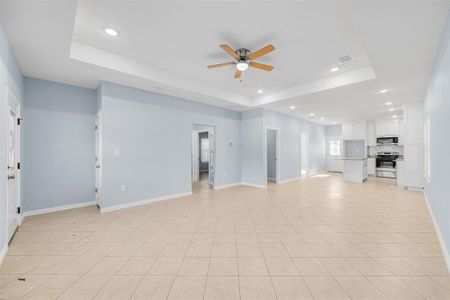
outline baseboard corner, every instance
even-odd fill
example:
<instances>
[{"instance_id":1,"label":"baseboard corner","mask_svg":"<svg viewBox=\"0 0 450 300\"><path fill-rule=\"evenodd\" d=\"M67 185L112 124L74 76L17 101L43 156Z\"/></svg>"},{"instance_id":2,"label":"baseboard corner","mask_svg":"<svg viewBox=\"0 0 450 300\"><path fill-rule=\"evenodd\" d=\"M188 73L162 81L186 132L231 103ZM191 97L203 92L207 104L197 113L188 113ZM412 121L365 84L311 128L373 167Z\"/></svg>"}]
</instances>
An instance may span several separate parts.
<instances>
[{"instance_id":1,"label":"baseboard corner","mask_svg":"<svg viewBox=\"0 0 450 300\"><path fill-rule=\"evenodd\" d=\"M0 265L1 265L5 257L8 250L8 243L5 243L5 246L4 244L0 252Z\"/></svg>"},{"instance_id":2,"label":"baseboard corner","mask_svg":"<svg viewBox=\"0 0 450 300\"><path fill-rule=\"evenodd\" d=\"M441 249L447 268L447 269L450 274L450 256L449 252L445 243L439 227L436 220L430 205L429 200L424 189L423 188L422 192L424 196L426 204L434 226L438 239Z\"/></svg>"}]
</instances>

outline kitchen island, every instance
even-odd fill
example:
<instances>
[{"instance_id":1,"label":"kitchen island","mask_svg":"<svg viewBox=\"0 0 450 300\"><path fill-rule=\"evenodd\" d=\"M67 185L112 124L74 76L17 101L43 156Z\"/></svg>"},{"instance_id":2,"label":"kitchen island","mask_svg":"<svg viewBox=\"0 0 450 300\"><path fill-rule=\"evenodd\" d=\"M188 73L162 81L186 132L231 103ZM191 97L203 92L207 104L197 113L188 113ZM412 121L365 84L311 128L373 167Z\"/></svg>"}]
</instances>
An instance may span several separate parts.
<instances>
[{"instance_id":1,"label":"kitchen island","mask_svg":"<svg viewBox=\"0 0 450 300\"><path fill-rule=\"evenodd\" d=\"M345 181L352 182L362 183L363 182L367 179L368 172L367 171L367 158L358 158L344 157L339 159L344 161L343 162L343 176Z\"/></svg>"}]
</instances>

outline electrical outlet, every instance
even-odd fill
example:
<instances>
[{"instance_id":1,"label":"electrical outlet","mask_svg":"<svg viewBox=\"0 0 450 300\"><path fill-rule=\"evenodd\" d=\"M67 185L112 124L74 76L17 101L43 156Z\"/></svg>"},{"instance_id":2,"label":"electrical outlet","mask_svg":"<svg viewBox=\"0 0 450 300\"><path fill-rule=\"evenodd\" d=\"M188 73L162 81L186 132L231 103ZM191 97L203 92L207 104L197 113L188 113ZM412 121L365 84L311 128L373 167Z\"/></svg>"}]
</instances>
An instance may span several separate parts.
<instances>
[{"instance_id":1,"label":"electrical outlet","mask_svg":"<svg viewBox=\"0 0 450 300\"><path fill-rule=\"evenodd\" d=\"M121 185L120 190L121 188L122 193L124 191L126 191L126 185Z\"/></svg>"}]
</instances>

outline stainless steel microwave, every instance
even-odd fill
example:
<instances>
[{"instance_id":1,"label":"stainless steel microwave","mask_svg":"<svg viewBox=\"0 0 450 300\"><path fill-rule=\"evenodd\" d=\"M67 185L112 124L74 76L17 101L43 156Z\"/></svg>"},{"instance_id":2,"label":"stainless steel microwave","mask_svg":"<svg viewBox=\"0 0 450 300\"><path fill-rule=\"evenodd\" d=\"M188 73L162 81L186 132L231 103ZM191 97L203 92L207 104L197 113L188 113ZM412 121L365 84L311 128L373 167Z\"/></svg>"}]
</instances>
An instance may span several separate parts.
<instances>
[{"instance_id":1,"label":"stainless steel microwave","mask_svg":"<svg viewBox=\"0 0 450 300\"><path fill-rule=\"evenodd\" d=\"M398 144L398 137L392 136L388 137L378 137L377 140L377 145L393 145Z\"/></svg>"}]
</instances>

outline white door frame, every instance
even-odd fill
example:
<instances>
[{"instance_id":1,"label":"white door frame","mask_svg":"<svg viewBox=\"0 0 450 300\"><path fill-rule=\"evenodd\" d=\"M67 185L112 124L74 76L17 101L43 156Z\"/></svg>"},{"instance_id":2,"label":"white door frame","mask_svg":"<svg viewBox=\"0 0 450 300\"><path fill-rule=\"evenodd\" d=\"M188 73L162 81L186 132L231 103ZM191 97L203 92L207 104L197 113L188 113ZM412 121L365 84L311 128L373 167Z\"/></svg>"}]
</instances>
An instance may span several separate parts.
<instances>
[{"instance_id":1,"label":"white door frame","mask_svg":"<svg viewBox=\"0 0 450 300\"><path fill-rule=\"evenodd\" d=\"M16 173L15 177L17 188L17 203L13 206L13 211L10 206L11 202L8 194L9 184L8 171L7 172L5 178L6 183L5 186L6 211L7 221L7 242L9 243L21 221L20 215L17 210L18 207L20 207L21 191L21 168L18 168L17 163L20 163L20 141L21 141L19 120L21 120L21 107L20 103L18 99L10 88L6 85L6 95L5 99L6 104L5 115L5 145L8 145L8 133L10 125L9 124L9 112L10 101L13 102L16 107L16 117L14 121L15 131L15 163ZM10 212L15 211L15 223L14 228L10 228ZM9 164L9 151L5 151L5 170L6 170L9 170L8 162Z\"/></svg>"},{"instance_id":2,"label":"white door frame","mask_svg":"<svg viewBox=\"0 0 450 300\"><path fill-rule=\"evenodd\" d=\"M101 208L102 193L102 113L100 110L95 116L95 155L96 159L95 164L95 192L96 192L95 196L95 200L98 207Z\"/></svg>"},{"instance_id":3,"label":"white door frame","mask_svg":"<svg viewBox=\"0 0 450 300\"><path fill-rule=\"evenodd\" d=\"M191 136L191 182L195 182L199 180L200 166L199 136L199 133L206 132L208 133L209 147L208 180L209 184L214 188L215 174L215 126L208 125L192 124ZM203 127L199 129L195 129L196 126Z\"/></svg>"},{"instance_id":4,"label":"white door frame","mask_svg":"<svg viewBox=\"0 0 450 300\"><path fill-rule=\"evenodd\" d=\"M192 128L191 137L191 182L194 182L199 181L199 134L197 130L193 129Z\"/></svg>"},{"instance_id":5,"label":"white door frame","mask_svg":"<svg viewBox=\"0 0 450 300\"><path fill-rule=\"evenodd\" d=\"M281 160L280 147L280 129L275 127L270 127L266 126L265 128L264 141L264 165L265 177L266 181L265 184L267 187L267 138L267 134L268 130L272 130L276 132L276 176L275 181L277 184L280 183L280 164Z\"/></svg>"},{"instance_id":6,"label":"white door frame","mask_svg":"<svg viewBox=\"0 0 450 300\"><path fill-rule=\"evenodd\" d=\"M300 135L300 148L299 146L300 154L299 152L300 158L300 177L304 178L308 176L309 174L309 163L310 165L309 156L309 132L301 132ZM307 155L305 155L305 152L302 146L306 146L308 148ZM302 171L305 170L305 172ZM304 139L304 144L303 142Z\"/></svg>"}]
</instances>

